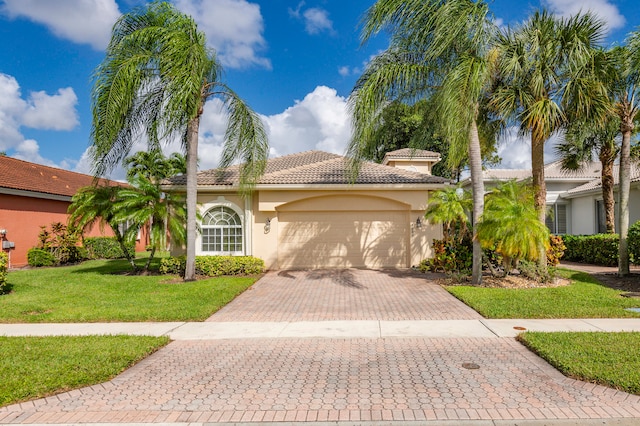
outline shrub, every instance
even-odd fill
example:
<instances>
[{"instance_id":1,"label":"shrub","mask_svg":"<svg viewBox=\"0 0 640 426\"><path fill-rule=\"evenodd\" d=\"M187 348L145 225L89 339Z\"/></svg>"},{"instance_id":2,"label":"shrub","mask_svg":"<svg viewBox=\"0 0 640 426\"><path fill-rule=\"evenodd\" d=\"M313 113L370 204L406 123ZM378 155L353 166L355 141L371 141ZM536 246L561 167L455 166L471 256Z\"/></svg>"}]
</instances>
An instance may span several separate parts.
<instances>
[{"instance_id":1,"label":"shrub","mask_svg":"<svg viewBox=\"0 0 640 426\"><path fill-rule=\"evenodd\" d=\"M628 250L631 261L636 264L640 264L640 221L636 221L629 229L628 234Z\"/></svg>"},{"instance_id":2,"label":"shrub","mask_svg":"<svg viewBox=\"0 0 640 426\"><path fill-rule=\"evenodd\" d=\"M547 250L547 265L553 267L558 265L563 257L566 247L562 237L558 235L550 235L550 242L549 247Z\"/></svg>"},{"instance_id":3,"label":"shrub","mask_svg":"<svg viewBox=\"0 0 640 426\"><path fill-rule=\"evenodd\" d=\"M84 246L87 251L87 257L90 259L118 259L127 257L115 237L89 237L84 239ZM135 253L135 244L132 242L125 244L131 256L133 257Z\"/></svg>"},{"instance_id":4,"label":"shrub","mask_svg":"<svg viewBox=\"0 0 640 426\"><path fill-rule=\"evenodd\" d=\"M4 294L9 292L10 287L6 280L7 273L8 267L8 256L6 252L0 250L0 294Z\"/></svg>"},{"instance_id":5,"label":"shrub","mask_svg":"<svg viewBox=\"0 0 640 426\"><path fill-rule=\"evenodd\" d=\"M75 230L59 222L55 222L50 225L50 230L45 226L41 226L41 230L38 236L39 243L36 248L45 250L52 254L54 259L54 265L73 263L83 260L82 252L77 245L79 237ZM44 265L36 265L39 266L46 266Z\"/></svg>"},{"instance_id":6,"label":"shrub","mask_svg":"<svg viewBox=\"0 0 640 426\"><path fill-rule=\"evenodd\" d=\"M546 268L540 268L537 262L534 262L525 260L521 260L518 265L518 269L521 275L525 277L536 281L542 283L547 283L551 282L555 279L556 273L556 268L550 265Z\"/></svg>"},{"instance_id":7,"label":"shrub","mask_svg":"<svg viewBox=\"0 0 640 426\"><path fill-rule=\"evenodd\" d=\"M252 275L264 272L264 260L250 256L196 256L196 274L207 276L236 275ZM163 274L168 274L183 275L186 264L186 256L161 258L160 271Z\"/></svg>"},{"instance_id":8,"label":"shrub","mask_svg":"<svg viewBox=\"0 0 640 426\"><path fill-rule=\"evenodd\" d=\"M567 260L609 266L615 266L618 262L619 235L615 234L597 234L595 235L582 235L578 236L572 235L566 235L562 238L566 247L564 257Z\"/></svg>"},{"instance_id":9,"label":"shrub","mask_svg":"<svg viewBox=\"0 0 640 426\"><path fill-rule=\"evenodd\" d=\"M40 248L30 248L27 253L27 260L29 265L35 267L49 266L53 266L57 264L55 256L48 250Z\"/></svg>"},{"instance_id":10,"label":"shrub","mask_svg":"<svg viewBox=\"0 0 640 426\"><path fill-rule=\"evenodd\" d=\"M456 272L467 273L471 270L472 262L472 243L470 238L464 237L462 241L449 239L450 240L434 240L433 243L434 256L429 259L425 259L420 263L419 268L422 272L430 271L435 272L441 271L448 273Z\"/></svg>"}]
</instances>

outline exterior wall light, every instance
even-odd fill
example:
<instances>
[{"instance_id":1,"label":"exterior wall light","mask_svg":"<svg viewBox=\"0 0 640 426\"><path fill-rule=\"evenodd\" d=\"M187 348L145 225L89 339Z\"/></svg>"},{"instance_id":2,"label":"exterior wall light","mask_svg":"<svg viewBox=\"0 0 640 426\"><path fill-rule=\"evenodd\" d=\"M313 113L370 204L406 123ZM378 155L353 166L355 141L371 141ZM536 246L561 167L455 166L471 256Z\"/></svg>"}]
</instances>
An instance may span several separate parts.
<instances>
[{"instance_id":1,"label":"exterior wall light","mask_svg":"<svg viewBox=\"0 0 640 426\"><path fill-rule=\"evenodd\" d=\"M420 217L418 217L416 221L416 227L417 229L421 229L422 227L422 221Z\"/></svg>"},{"instance_id":2,"label":"exterior wall light","mask_svg":"<svg viewBox=\"0 0 640 426\"><path fill-rule=\"evenodd\" d=\"M265 221L264 229L264 233L266 234L270 232L271 220L271 219L267 217Z\"/></svg>"}]
</instances>

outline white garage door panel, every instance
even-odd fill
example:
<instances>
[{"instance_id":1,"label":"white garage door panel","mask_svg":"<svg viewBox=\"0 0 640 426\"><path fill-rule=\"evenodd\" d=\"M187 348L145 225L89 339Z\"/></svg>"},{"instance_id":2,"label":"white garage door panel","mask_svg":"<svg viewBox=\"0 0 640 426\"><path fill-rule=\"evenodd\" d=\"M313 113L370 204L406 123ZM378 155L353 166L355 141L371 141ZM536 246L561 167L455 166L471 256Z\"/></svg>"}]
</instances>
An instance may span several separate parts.
<instances>
[{"instance_id":1,"label":"white garage door panel","mask_svg":"<svg viewBox=\"0 0 640 426\"><path fill-rule=\"evenodd\" d=\"M408 266L408 213L395 211L385 212L280 212L278 229L279 233L278 256L280 269L296 268L349 267L364 267L375 268Z\"/></svg>"}]
</instances>

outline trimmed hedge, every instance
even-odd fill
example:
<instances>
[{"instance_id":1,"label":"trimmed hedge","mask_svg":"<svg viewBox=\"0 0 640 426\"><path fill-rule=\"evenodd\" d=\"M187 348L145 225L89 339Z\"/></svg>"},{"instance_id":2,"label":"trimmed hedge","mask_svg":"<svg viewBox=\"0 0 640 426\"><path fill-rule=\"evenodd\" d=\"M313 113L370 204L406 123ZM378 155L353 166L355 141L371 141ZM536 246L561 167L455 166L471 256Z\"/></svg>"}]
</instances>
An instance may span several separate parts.
<instances>
[{"instance_id":1,"label":"trimmed hedge","mask_svg":"<svg viewBox=\"0 0 640 426\"><path fill-rule=\"evenodd\" d=\"M616 266L618 262L619 244L619 234L596 234L594 235L563 235L563 239L566 249L563 258L566 260L608 266Z\"/></svg>"},{"instance_id":2,"label":"trimmed hedge","mask_svg":"<svg viewBox=\"0 0 640 426\"><path fill-rule=\"evenodd\" d=\"M56 264L56 259L54 255L50 251L46 249L36 248L30 248L27 253L27 261L30 266L35 267L52 266Z\"/></svg>"},{"instance_id":3,"label":"trimmed hedge","mask_svg":"<svg viewBox=\"0 0 640 426\"><path fill-rule=\"evenodd\" d=\"M263 260L252 256L197 256L195 262L197 275L210 276L233 275L253 275L263 273L265 268ZM184 256L165 258L161 259L159 271L163 274L183 275L186 267L186 257Z\"/></svg>"},{"instance_id":4,"label":"trimmed hedge","mask_svg":"<svg viewBox=\"0 0 640 426\"><path fill-rule=\"evenodd\" d=\"M115 237L90 237L83 239L84 246L87 251L87 259L120 259L126 257L120 245L117 241ZM126 245L132 257L135 255L135 246L133 242Z\"/></svg>"},{"instance_id":5,"label":"trimmed hedge","mask_svg":"<svg viewBox=\"0 0 640 426\"><path fill-rule=\"evenodd\" d=\"M9 292L9 287L10 287L6 281L7 272L8 268L8 256L6 252L0 250L0 294L4 294Z\"/></svg>"}]
</instances>

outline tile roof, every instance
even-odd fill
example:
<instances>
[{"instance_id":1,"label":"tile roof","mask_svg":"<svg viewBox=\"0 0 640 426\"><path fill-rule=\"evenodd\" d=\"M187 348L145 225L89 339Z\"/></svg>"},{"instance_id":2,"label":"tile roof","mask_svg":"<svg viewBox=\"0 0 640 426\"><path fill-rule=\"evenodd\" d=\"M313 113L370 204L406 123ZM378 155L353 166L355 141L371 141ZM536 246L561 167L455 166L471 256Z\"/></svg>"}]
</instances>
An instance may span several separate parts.
<instances>
[{"instance_id":1,"label":"tile roof","mask_svg":"<svg viewBox=\"0 0 640 426\"><path fill-rule=\"evenodd\" d=\"M563 170L560 161L556 161L545 165L545 179L558 179L581 180L590 180L599 177L601 172L601 166L600 162L593 162L589 163L579 170ZM524 179L532 176L531 169L488 169L483 171L483 175L485 179L505 180L512 179Z\"/></svg>"},{"instance_id":2,"label":"tile roof","mask_svg":"<svg viewBox=\"0 0 640 426\"><path fill-rule=\"evenodd\" d=\"M93 184L94 177L89 175L69 171L61 169L37 164L21 160L6 156L0 156L0 189L4 188L72 197L79 188ZM105 184L116 184L116 182L100 179L100 183Z\"/></svg>"},{"instance_id":3,"label":"tile roof","mask_svg":"<svg viewBox=\"0 0 640 426\"><path fill-rule=\"evenodd\" d=\"M350 183L348 176L348 160L342 156L320 151L307 151L268 160L265 174L258 180L258 185L307 185L322 184L329 185ZM369 162L363 162L355 184L439 184L449 182L443 178ZM239 165L229 167L223 171L216 169L199 172L197 180L199 186L230 186L237 185L239 181ZM168 185L186 185L186 176L177 176L162 182Z\"/></svg>"},{"instance_id":4,"label":"tile roof","mask_svg":"<svg viewBox=\"0 0 640 426\"><path fill-rule=\"evenodd\" d=\"M424 158L433 159L440 159L441 155L436 152L425 150L416 149L408 148L404 148L398 150L387 152L384 157L385 159L389 158L390 159L405 158L414 159L412 158L420 159Z\"/></svg>"},{"instance_id":5,"label":"tile roof","mask_svg":"<svg viewBox=\"0 0 640 426\"><path fill-rule=\"evenodd\" d=\"M573 195L600 189L602 188L602 183L601 178L600 171L598 171L598 177L584 184L571 189L567 191L567 195ZM631 182L640 182L640 165L635 164L631 164L631 168L630 179ZM614 185L619 185L619 165L615 163L613 170L614 181Z\"/></svg>"}]
</instances>

